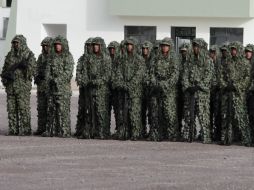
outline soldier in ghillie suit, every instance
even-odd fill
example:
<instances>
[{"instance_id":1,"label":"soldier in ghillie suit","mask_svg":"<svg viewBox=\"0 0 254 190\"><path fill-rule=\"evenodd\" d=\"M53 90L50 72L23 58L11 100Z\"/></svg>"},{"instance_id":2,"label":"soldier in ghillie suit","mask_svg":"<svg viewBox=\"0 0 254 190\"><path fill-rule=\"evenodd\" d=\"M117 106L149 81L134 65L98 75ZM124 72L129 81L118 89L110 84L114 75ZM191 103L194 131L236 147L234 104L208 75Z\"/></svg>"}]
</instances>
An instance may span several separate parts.
<instances>
[{"instance_id":1,"label":"soldier in ghillie suit","mask_svg":"<svg viewBox=\"0 0 254 190\"><path fill-rule=\"evenodd\" d=\"M30 101L30 96L32 85L32 78L34 73L35 61L36 61L34 55L31 50L27 47L26 38L22 35L16 35L12 41L12 46L11 51L7 54L1 75L3 84L5 88L7 95L7 106L9 125L9 130L8 135L31 135L31 124Z\"/></svg>"},{"instance_id":2,"label":"soldier in ghillie suit","mask_svg":"<svg viewBox=\"0 0 254 190\"><path fill-rule=\"evenodd\" d=\"M179 75L179 61L177 56L174 50L174 44L172 39L166 37L161 41L158 56L153 60L152 67L150 73L150 85L151 97L150 101L151 107L151 122L149 134L149 140L157 141L165 139L166 140L176 140L178 134L177 130L178 126L177 111L177 104L176 99L177 87L177 83Z\"/></svg>"},{"instance_id":3,"label":"soldier in ghillie suit","mask_svg":"<svg viewBox=\"0 0 254 190\"><path fill-rule=\"evenodd\" d=\"M247 93L247 104L249 120L250 132L251 136L252 144L254 144L254 55L253 57L254 49L254 45L252 44L248 44L245 48L245 57L247 60L247 61L251 66L251 71L250 75L251 85L249 90Z\"/></svg>"},{"instance_id":4,"label":"soldier in ghillie suit","mask_svg":"<svg viewBox=\"0 0 254 190\"><path fill-rule=\"evenodd\" d=\"M79 58L76 69L76 82L79 89L78 109L76 128L76 131L74 135L78 137L83 134L82 133L85 123L85 118L86 104L85 106L86 101L85 101L88 95L85 89L85 88L82 84L83 70L84 72L83 66L84 68L84 62L88 56L92 54L93 50L92 46L92 42L93 38L88 38L85 43L84 46L84 51L83 55Z\"/></svg>"},{"instance_id":5,"label":"soldier in ghillie suit","mask_svg":"<svg viewBox=\"0 0 254 190\"><path fill-rule=\"evenodd\" d=\"M156 40L154 44L153 45L152 54L152 58L156 57L159 53L160 52L160 48L159 50L160 46L161 40Z\"/></svg>"},{"instance_id":6,"label":"soldier in ghillie suit","mask_svg":"<svg viewBox=\"0 0 254 190\"><path fill-rule=\"evenodd\" d=\"M80 80L81 84L85 89L86 94L85 101L85 108L84 117L85 124L83 125L82 132L79 138L85 138L87 139L92 138L105 139L109 138L110 134L109 117L108 111L109 105L108 106L109 101L108 99L109 93L109 89L108 85L110 77L111 71L111 61L108 55L105 43L103 39L99 37L95 37L92 41L93 51L89 56L87 56L83 63L83 66L81 71L82 75Z\"/></svg>"},{"instance_id":7,"label":"soldier in ghillie suit","mask_svg":"<svg viewBox=\"0 0 254 190\"><path fill-rule=\"evenodd\" d=\"M179 48L179 76L177 86L177 107L178 125L178 133L181 134L183 117L184 113L184 93L182 88L182 84L183 74L184 69L187 59L189 53L191 49L191 44L189 43L184 42Z\"/></svg>"},{"instance_id":8,"label":"soldier in ghillie suit","mask_svg":"<svg viewBox=\"0 0 254 190\"><path fill-rule=\"evenodd\" d=\"M220 71L219 72L220 66L220 51L217 45L212 45L209 50L209 56L211 59L214 66L214 73L213 80L211 88L210 103L210 124L212 136L213 140L218 141L220 136L221 126L221 118L220 120L221 115L220 112L221 100L220 98L221 96L219 88L219 81L220 75L219 77Z\"/></svg>"},{"instance_id":9,"label":"soldier in ghillie suit","mask_svg":"<svg viewBox=\"0 0 254 190\"><path fill-rule=\"evenodd\" d=\"M221 92L221 103L222 129L221 144L229 145L235 140L241 139L243 145L250 146L250 131L249 129L246 102L246 93L250 86L250 72L251 66L246 60L243 55L243 47L240 42L233 42L229 44L230 53L230 57L227 59L226 63L221 65L220 84Z\"/></svg>"},{"instance_id":10,"label":"soldier in ghillie suit","mask_svg":"<svg viewBox=\"0 0 254 190\"><path fill-rule=\"evenodd\" d=\"M138 49L137 42L135 38L128 38L125 42L125 48L127 49L123 50L123 54L119 62L119 67L116 73L114 73L112 81L113 88L120 94L119 99L120 112L121 122L117 128L117 133L116 135L118 139L124 140L128 139L137 140L142 138L142 133L141 110L141 103L143 82L144 68L145 66L144 59L137 53Z\"/></svg>"},{"instance_id":11,"label":"soldier in ghillie suit","mask_svg":"<svg viewBox=\"0 0 254 190\"><path fill-rule=\"evenodd\" d=\"M69 51L68 41L62 36L58 36L53 40L54 48L50 56L49 65L48 63L49 69L48 89L48 108L47 112L49 113L47 119L46 132L41 135L45 136L71 137L71 131L70 108L70 99L72 94L71 89L71 82L74 64L74 61L72 55Z\"/></svg>"},{"instance_id":12,"label":"soldier in ghillie suit","mask_svg":"<svg viewBox=\"0 0 254 190\"><path fill-rule=\"evenodd\" d=\"M49 63L48 63L50 55L50 50L52 46L52 38L48 37L47 37L46 38L45 37L41 43L42 51L42 52L39 56L36 65L35 75L35 79L34 81L37 86L37 101L38 121L38 126L37 131L33 134L37 135L41 135L42 133L46 131L47 115L47 100L48 78L47 74L48 74L47 68Z\"/></svg>"},{"instance_id":13,"label":"soldier in ghillie suit","mask_svg":"<svg viewBox=\"0 0 254 190\"><path fill-rule=\"evenodd\" d=\"M207 47L207 43L202 39L198 38L193 40L192 45L192 50L189 55L187 59L186 65L184 69L182 84L185 97L184 106L184 117L183 136L183 140L191 142L195 139L197 132L196 117L198 117L199 123L201 127L200 133L200 137L203 143L211 143L210 117L210 110L209 106L210 102L210 91L213 77L214 69L212 61L209 57Z\"/></svg>"},{"instance_id":14,"label":"soldier in ghillie suit","mask_svg":"<svg viewBox=\"0 0 254 190\"><path fill-rule=\"evenodd\" d=\"M120 56L121 56L120 44L118 42L114 41L113 41L111 42L110 42L107 48L111 59L111 76L113 76L117 69L118 69ZM110 78L109 86L110 92L110 96L109 101L110 99L109 106L109 117L111 117L111 105L113 108L115 118L116 126L115 131L117 131L117 126L119 126L120 120L119 114L120 112L118 104L120 103L118 101L119 99L117 91L112 88L112 78ZM113 136L114 139L115 135L115 133Z\"/></svg>"},{"instance_id":15,"label":"soldier in ghillie suit","mask_svg":"<svg viewBox=\"0 0 254 190\"><path fill-rule=\"evenodd\" d=\"M142 132L142 136L145 137L147 136L147 115L148 113L148 122L151 123L151 119L149 105L149 89L146 83L145 82L143 86L142 103L142 125L143 129ZM144 81L148 81L149 79L149 75L152 62L152 56L153 44L149 41L145 41L141 44L142 54L143 59L144 57L145 63L145 71L146 75Z\"/></svg>"}]
</instances>

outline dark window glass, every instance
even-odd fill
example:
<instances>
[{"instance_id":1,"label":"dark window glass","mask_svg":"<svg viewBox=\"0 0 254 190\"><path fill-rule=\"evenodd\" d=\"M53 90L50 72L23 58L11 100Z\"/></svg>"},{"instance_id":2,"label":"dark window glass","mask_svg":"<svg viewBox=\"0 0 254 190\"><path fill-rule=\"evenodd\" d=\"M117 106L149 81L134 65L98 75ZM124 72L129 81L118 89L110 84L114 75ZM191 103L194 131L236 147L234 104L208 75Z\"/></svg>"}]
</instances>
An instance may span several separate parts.
<instances>
[{"instance_id":1,"label":"dark window glass","mask_svg":"<svg viewBox=\"0 0 254 190\"><path fill-rule=\"evenodd\" d=\"M3 29L2 38L5 39L6 38L7 30L8 26L9 18L3 18Z\"/></svg>"},{"instance_id":2,"label":"dark window glass","mask_svg":"<svg viewBox=\"0 0 254 190\"><path fill-rule=\"evenodd\" d=\"M179 47L184 43L191 43L191 39L192 41L196 36L196 27L171 27L171 37L174 41L176 50L177 53L179 51Z\"/></svg>"},{"instance_id":3,"label":"dark window glass","mask_svg":"<svg viewBox=\"0 0 254 190\"><path fill-rule=\"evenodd\" d=\"M242 28L219 28L211 27L210 30L210 45L220 45L226 42L238 41L243 43L243 35L244 29Z\"/></svg>"},{"instance_id":4,"label":"dark window glass","mask_svg":"<svg viewBox=\"0 0 254 190\"><path fill-rule=\"evenodd\" d=\"M6 6L9 7L11 7L12 0L7 0L6 2Z\"/></svg>"},{"instance_id":5,"label":"dark window glass","mask_svg":"<svg viewBox=\"0 0 254 190\"><path fill-rule=\"evenodd\" d=\"M154 26L124 26L124 37L125 39L131 37L135 37L141 43L147 40L151 41L152 43L155 42L156 38L156 27Z\"/></svg>"}]
</instances>

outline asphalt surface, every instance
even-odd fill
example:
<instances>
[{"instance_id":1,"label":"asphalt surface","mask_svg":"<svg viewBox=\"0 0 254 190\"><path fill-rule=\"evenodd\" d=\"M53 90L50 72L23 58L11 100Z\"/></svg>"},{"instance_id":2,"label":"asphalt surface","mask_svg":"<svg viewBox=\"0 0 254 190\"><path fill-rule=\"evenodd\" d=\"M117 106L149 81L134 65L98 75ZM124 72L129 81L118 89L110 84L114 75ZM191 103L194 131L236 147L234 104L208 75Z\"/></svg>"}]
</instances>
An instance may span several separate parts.
<instances>
[{"instance_id":1,"label":"asphalt surface","mask_svg":"<svg viewBox=\"0 0 254 190\"><path fill-rule=\"evenodd\" d=\"M213 144L209 145L198 143L163 142L127 141L101 140L81 140L73 138L66 139L60 138L26 137L19 137L5 136L8 130L8 125L6 107L6 98L4 91L0 91L0 190L67 190L100 189L114 189L118 190L133 189L162 189L169 190L173 189L182 190L208 190L212 189L217 190L254 190L254 148L250 148L239 146L221 146ZM78 93L74 91L71 104L72 127L73 133L75 128L77 109ZM35 91L33 91L31 99L32 121L32 127L35 132L37 123L36 100ZM112 131L114 128L114 122L112 122Z\"/></svg>"}]
</instances>

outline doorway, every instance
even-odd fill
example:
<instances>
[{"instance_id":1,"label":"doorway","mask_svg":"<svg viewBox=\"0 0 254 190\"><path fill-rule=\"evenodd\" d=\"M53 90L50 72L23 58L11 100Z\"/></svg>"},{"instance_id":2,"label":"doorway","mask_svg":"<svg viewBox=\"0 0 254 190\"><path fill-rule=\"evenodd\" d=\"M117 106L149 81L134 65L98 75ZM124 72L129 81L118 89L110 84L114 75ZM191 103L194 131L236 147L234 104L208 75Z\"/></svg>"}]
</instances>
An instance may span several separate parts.
<instances>
[{"instance_id":1,"label":"doorway","mask_svg":"<svg viewBox=\"0 0 254 190\"><path fill-rule=\"evenodd\" d=\"M178 53L179 51L179 47L184 43L191 43L191 42L196 36L196 27L171 27L171 36L175 43L176 52Z\"/></svg>"}]
</instances>

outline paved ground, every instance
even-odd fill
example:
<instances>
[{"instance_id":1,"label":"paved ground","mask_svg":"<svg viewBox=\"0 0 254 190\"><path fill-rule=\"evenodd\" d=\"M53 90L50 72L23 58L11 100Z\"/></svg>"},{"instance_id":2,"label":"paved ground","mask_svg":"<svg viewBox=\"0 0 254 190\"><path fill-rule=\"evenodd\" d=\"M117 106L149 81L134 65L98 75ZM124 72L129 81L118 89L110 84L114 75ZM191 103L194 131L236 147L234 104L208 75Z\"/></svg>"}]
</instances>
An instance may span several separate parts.
<instances>
[{"instance_id":1,"label":"paved ground","mask_svg":"<svg viewBox=\"0 0 254 190\"><path fill-rule=\"evenodd\" d=\"M227 147L215 145L205 145L197 143L148 142L86 140L53 138L31 137L8 137L4 135L7 131L7 115L5 105L5 95L1 90L0 98L0 190L44 190L109 189L123 190L128 189L162 189L169 190L173 189L202 190L210 189L219 190L254 190L254 148L249 148L238 146L233 146ZM74 93L72 100L72 130L75 126L77 109L77 93ZM36 130L36 119L35 96L33 95L31 100L32 108L32 121L33 129Z\"/></svg>"}]
</instances>

